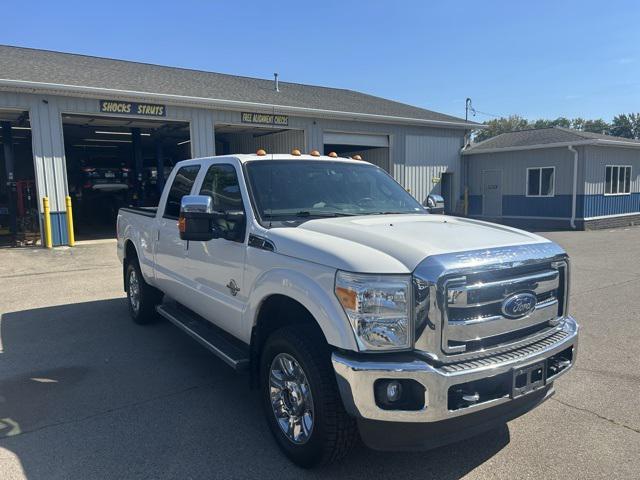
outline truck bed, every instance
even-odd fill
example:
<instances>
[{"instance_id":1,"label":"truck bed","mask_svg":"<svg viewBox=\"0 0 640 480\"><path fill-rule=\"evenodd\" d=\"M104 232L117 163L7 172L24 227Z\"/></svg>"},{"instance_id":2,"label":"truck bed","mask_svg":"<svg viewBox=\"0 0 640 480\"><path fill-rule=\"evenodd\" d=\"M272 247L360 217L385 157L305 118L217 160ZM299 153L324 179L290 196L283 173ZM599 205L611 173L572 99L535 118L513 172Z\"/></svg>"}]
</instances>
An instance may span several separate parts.
<instances>
[{"instance_id":1,"label":"truck bed","mask_svg":"<svg viewBox=\"0 0 640 480\"><path fill-rule=\"evenodd\" d=\"M157 212L158 206L152 207L137 207L132 206L120 208L121 211L128 212L149 217L155 217Z\"/></svg>"}]
</instances>

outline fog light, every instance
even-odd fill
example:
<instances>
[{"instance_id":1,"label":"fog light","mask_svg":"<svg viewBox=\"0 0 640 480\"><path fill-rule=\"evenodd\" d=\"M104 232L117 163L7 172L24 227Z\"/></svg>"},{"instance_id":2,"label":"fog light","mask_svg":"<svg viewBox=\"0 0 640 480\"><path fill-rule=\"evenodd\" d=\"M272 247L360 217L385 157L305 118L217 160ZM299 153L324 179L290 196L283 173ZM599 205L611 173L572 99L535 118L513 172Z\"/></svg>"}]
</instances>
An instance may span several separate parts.
<instances>
[{"instance_id":1,"label":"fog light","mask_svg":"<svg viewBox=\"0 0 640 480\"><path fill-rule=\"evenodd\" d=\"M392 381L387 384L386 392L387 398L389 402L395 402L401 398L402 392L402 388L400 383L396 381Z\"/></svg>"},{"instance_id":2,"label":"fog light","mask_svg":"<svg viewBox=\"0 0 640 480\"><path fill-rule=\"evenodd\" d=\"M415 411L425 409L426 392L425 387L414 379L377 379L374 384L374 395L377 406L384 410L398 410Z\"/></svg>"}]
</instances>

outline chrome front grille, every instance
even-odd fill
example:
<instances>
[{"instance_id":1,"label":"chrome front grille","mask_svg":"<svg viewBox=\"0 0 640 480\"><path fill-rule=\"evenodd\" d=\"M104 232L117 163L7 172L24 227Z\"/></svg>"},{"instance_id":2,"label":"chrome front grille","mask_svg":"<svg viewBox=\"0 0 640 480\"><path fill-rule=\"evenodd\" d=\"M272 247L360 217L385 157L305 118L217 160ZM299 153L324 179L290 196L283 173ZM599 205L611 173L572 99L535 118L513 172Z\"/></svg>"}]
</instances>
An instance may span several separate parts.
<instances>
[{"instance_id":1,"label":"chrome front grille","mask_svg":"<svg viewBox=\"0 0 640 480\"><path fill-rule=\"evenodd\" d=\"M517 332L522 331L526 335L557 324L560 312L558 299L562 297L560 267L554 267L549 263L543 263L526 272L518 274L510 270L449 278L444 282L443 327L443 350L447 353L456 353L487 348L519 336ZM535 295L535 307L532 312L520 318L511 318L503 312L503 302L510 297L522 293Z\"/></svg>"},{"instance_id":2,"label":"chrome front grille","mask_svg":"<svg viewBox=\"0 0 640 480\"><path fill-rule=\"evenodd\" d=\"M553 334L560 329L563 318L567 313L568 283L568 261L563 249L552 243L537 244L433 256L426 259L414 270L415 328L415 348L434 360L449 363L490 356L509 348L519 348ZM529 305L525 313L515 315L507 308L514 297L526 297Z\"/></svg>"}]
</instances>

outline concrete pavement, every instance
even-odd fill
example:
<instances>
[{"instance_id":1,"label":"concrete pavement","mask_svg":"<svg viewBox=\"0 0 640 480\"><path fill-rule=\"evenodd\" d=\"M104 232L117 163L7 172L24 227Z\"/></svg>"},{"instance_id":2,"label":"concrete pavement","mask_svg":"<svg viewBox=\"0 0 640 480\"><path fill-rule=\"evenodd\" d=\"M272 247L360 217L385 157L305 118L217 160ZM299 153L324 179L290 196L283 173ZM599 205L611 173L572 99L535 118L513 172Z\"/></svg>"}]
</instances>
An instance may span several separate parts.
<instances>
[{"instance_id":1,"label":"concrete pavement","mask_svg":"<svg viewBox=\"0 0 640 480\"><path fill-rule=\"evenodd\" d=\"M638 478L640 467L640 323L640 228L610 231L584 232L556 232L545 234L565 247L572 257L571 311L582 325L578 363L572 372L556 382L557 394L539 408L500 429L463 442L424 453L380 453L361 448L343 463L315 471L299 470L280 454L266 427L255 392L248 389L246 377L237 374L167 322L142 328L129 321L114 242L83 244L71 249L26 249L0 250L0 479L89 479L138 478L143 479L262 478L394 478L482 479L491 478Z\"/></svg>"}]
</instances>

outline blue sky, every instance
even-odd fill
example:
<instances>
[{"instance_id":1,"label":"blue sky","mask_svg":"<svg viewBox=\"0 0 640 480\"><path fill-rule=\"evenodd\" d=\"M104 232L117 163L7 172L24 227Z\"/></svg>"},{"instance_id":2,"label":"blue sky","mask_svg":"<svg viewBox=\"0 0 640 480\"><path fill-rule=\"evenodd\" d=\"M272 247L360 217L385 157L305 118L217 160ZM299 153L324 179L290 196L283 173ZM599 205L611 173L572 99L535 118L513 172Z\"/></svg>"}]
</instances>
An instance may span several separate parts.
<instances>
[{"instance_id":1,"label":"blue sky","mask_svg":"<svg viewBox=\"0 0 640 480\"><path fill-rule=\"evenodd\" d=\"M458 1L444 2L410 1L256 1L123 1L91 2L86 0L61 2L41 1L13 2L0 16L0 43L64 51L265 78L278 71L282 80L352 89L463 117L465 97L470 96L477 111L495 115L519 114L531 119L561 116L610 119L617 113L640 111L640 1ZM483 121L493 117L479 113L474 120Z\"/></svg>"}]
</instances>

